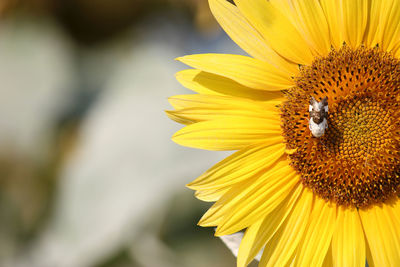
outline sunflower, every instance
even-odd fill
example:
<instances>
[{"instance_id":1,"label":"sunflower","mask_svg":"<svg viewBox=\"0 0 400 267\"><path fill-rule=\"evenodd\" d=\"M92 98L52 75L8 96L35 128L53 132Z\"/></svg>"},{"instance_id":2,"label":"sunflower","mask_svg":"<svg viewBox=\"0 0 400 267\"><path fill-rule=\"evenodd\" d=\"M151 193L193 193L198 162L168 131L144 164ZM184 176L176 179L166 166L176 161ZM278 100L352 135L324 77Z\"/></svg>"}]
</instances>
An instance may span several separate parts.
<instances>
[{"instance_id":1,"label":"sunflower","mask_svg":"<svg viewBox=\"0 0 400 267\"><path fill-rule=\"evenodd\" d=\"M236 152L214 166L188 185L200 200L215 202L198 223L203 227L216 227L216 237L245 231L237 257L237 266L245 267L263 250L259 266L365 266L366 259L370 266L400 266L400 45L400 0L235 0L233 4L225 0L209 0L211 11L226 32L249 56L218 54L189 55L177 59L193 68L176 73L178 81L198 94L182 95L169 98L174 110L166 112L173 120L186 125L173 136L173 141L181 145L209 150L231 150Z\"/></svg>"}]
</instances>

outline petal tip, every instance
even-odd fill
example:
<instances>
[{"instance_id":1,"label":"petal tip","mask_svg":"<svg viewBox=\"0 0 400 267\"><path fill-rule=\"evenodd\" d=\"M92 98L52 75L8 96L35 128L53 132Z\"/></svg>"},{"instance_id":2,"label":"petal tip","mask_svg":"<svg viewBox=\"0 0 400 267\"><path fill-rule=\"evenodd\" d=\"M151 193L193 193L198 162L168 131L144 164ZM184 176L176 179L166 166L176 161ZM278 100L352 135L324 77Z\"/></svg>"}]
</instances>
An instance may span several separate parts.
<instances>
[{"instance_id":1,"label":"petal tip","mask_svg":"<svg viewBox=\"0 0 400 267\"><path fill-rule=\"evenodd\" d=\"M176 61L182 62L184 57L186 56L181 56L179 57L174 58L175 62ZM178 71L178 73L179 73L179 72Z\"/></svg>"},{"instance_id":2,"label":"petal tip","mask_svg":"<svg viewBox=\"0 0 400 267\"><path fill-rule=\"evenodd\" d=\"M186 183L185 187L191 190L197 190L196 186L192 183L194 182L191 182L187 184Z\"/></svg>"}]
</instances>

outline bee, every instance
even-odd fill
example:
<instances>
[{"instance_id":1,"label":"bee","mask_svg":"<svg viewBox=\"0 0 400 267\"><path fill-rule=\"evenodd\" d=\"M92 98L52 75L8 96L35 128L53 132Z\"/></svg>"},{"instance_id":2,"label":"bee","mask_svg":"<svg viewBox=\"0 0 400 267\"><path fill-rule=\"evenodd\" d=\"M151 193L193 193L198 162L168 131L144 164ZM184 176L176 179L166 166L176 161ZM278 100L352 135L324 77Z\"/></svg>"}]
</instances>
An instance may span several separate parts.
<instances>
[{"instance_id":1,"label":"bee","mask_svg":"<svg viewBox=\"0 0 400 267\"><path fill-rule=\"evenodd\" d=\"M312 96L310 100L309 111L310 115L309 124L309 128L313 136L318 138L324 135L325 131L328 127L327 116L329 108L328 107L328 99L329 98L325 97L319 102L313 97Z\"/></svg>"}]
</instances>

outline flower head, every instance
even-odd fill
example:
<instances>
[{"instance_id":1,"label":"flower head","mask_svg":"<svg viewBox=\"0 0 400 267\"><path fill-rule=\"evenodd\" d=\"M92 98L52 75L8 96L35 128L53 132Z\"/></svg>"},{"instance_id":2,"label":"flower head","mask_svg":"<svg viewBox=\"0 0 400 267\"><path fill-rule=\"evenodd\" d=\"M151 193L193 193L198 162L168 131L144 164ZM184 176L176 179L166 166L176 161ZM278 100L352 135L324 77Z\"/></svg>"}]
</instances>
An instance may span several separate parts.
<instances>
[{"instance_id":1,"label":"flower head","mask_svg":"<svg viewBox=\"0 0 400 267\"><path fill-rule=\"evenodd\" d=\"M366 258L370 266L400 266L400 66L400 0L235 0L233 5L225 0L209 0L210 7L217 20L234 41L251 56L211 54L185 56L178 59L194 69L180 71L176 77L182 84L198 94L175 96L170 99L175 110L167 113L172 119L187 125L173 136L173 140L181 145L210 150L238 150L230 156L214 166L188 185L200 200L216 202L201 219L200 226L217 226L216 235L220 236L246 230L238 252L238 266L246 266L264 248L259 266L364 266Z\"/></svg>"}]
</instances>

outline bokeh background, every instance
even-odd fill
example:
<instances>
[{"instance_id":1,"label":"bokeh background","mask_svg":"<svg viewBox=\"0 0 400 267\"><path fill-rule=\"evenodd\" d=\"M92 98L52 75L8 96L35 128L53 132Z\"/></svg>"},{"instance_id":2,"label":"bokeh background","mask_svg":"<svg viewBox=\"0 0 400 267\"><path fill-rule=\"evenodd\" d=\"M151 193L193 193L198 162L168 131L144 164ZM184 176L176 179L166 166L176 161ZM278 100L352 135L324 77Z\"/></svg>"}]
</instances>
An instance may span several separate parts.
<instances>
[{"instance_id":1,"label":"bokeh background","mask_svg":"<svg viewBox=\"0 0 400 267\"><path fill-rule=\"evenodd\" d=\"M167 97L190 92L175 82L174 73L187 67L173 59L186 54L215 52L241 54L242 52L223 32L212 17L206 0L0 0L0 267L123 267L127 266L150 267L222 267L235 266L235 259L219 239L213 236L213 229L198 228L197 221L211 204L194 199L193 192L183 186L227 155L223 153L196 150L178 146L169 139L181 126L167 119L163 111L170 108Z\"/></svg>"}]
</instances>

